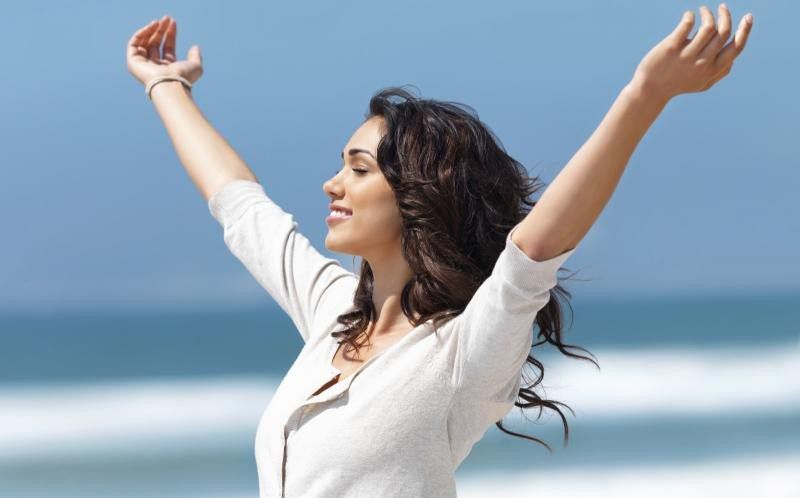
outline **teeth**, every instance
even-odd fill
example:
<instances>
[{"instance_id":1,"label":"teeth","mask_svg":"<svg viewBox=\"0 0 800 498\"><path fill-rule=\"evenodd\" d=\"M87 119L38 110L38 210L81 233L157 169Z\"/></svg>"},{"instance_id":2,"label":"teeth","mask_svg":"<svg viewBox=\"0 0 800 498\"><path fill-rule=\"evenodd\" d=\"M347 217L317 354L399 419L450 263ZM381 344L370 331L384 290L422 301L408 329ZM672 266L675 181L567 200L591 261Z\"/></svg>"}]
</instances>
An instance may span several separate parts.
<instances>
[{"instance_id":1,"label":"teeth","mask_svg":"<svg viewBox=\"0 0 800 498\"><path fill-rule=\"evenodd\" d=\"M347 217L351 216L351 215L341 211L337 211L333 210L335 211L331 211L330 216L341 217Z\"/></svg>"}]
</instances>

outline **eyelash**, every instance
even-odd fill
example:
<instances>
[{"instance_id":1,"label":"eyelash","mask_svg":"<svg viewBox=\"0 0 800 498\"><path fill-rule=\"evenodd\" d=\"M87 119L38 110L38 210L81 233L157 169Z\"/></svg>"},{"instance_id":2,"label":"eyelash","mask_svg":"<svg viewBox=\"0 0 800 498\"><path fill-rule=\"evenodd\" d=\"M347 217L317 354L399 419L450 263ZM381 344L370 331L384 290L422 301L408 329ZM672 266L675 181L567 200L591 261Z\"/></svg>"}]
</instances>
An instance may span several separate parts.
<instances>
[{"instance_id":1,"label":"eyelash","mask_svg":"<svg viewBox=\"0 0 800 498\"><path fill-rule=\"evenodd\" d=\"M367 171L369 170L359 169L353 169L354 172L358 173L359 176L362 176L369 172ZM337 169L334 173L334 176L339 174L339 172Z\"/></svg>"}]
</instances>

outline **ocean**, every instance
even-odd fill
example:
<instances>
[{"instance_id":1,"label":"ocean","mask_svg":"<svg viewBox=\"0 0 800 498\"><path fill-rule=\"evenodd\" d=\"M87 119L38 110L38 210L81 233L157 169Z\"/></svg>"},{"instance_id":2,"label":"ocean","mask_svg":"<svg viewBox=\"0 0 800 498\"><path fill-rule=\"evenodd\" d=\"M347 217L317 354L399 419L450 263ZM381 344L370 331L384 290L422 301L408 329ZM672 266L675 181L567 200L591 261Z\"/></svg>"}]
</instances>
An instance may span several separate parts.
<instances>
[{"instance_id":1,"label":"ocean","mask_svg":"<svg viewBox=\"0 0 800 498\"><path fill-rule=\"evenodd\" d=\"M650 298L573 300L566 317L565 342L587 348L598 358L600 370L587 361L567 358L550 347L538 346L531 352L545 363L544 395L568 405L569 443L564 446L561 420L551 412L528 411L527 420L516 407L503 422L509 430L543 439L554 448L552 453L538 443L510 436L492 425L455 474L459 497L739 497L800 498L800 319L800 294L735 297ZM111 310L32 312L4 312L0 317L0 497L256 498L258 494L254 450L256 425L274 390L304 345L289 318L266 297L263 306L249 309Z\"/></svg>"}]
</instances>

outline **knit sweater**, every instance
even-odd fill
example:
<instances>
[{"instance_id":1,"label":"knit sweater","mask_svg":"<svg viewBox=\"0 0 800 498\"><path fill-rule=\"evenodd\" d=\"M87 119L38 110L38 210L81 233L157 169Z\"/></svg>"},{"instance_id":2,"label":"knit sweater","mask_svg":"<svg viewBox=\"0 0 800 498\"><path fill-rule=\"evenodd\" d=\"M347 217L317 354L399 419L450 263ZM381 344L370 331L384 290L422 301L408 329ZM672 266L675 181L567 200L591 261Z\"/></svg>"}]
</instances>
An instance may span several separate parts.
<instances>
[{"instance_id":1,"label":"knit sweater","mask_svg":"<svg viewBox=\"0 0 800 498\"><path fill-rule=\"evenodd\" d=\"M353 308L353 299L359 278L334 259L321 255L299 231L296 220L267 196L261 184L247 180L232 180L214 193L207 203L211 214L222 226L225 245L292 320L305 344L267 405L256 431L255 450L260 498L456 497L455 471L484 433L514 407L523 367L530 352L534 318L550 299L550 291L557 283L556 272L576 248L544 261L531 260L511 239L511 230L490 276L481 283L463 312L434 331L431 320L419 325L389 347L363 363L359 370L316 395L311 395L341 372L331 364L339 342L330 333L343 328L335 318Z\"/></svg>"}]
</instances>

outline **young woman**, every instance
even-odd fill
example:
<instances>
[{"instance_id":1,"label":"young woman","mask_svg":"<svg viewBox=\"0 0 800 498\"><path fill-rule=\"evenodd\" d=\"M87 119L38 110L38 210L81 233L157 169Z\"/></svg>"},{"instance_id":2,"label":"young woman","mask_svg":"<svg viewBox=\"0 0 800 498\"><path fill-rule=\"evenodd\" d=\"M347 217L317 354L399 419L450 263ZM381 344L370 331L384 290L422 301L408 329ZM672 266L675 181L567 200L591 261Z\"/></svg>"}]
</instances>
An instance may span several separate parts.
<instances>
[{"instance_id":1,"label":"young woman","mask_svg":"<svg viewBox=\"0 0 800 498\"><path fill-rule=\"evenodd\" d=\"M532 347L548 341L568 356L592 360L568 351L581 348L562 343L560 295L568 296L555 275L602 212L638 142L670 100L680 94L706 90L728 74L736 57L742 52L752 26L752 15L743 17L731 41L731 15L723 3L716 22L708 7L701 6L702 25L690 40L695 16L688 10L674 30L645 56L601 123L537 201L529 199L542 185L505 151L486 125L464 105L417 98L401 88L388 88L373 95L366 118L342 149L342 167L322 188L331 201L326 249L362 257L359 275L348 271L333 259L322 256L297 229L295 218L273 202L248 166L206 120L191 97L191 86L203 74L199 46L190 47L185 61L176 59L176 22L167 16L136 31L128 43L128 70L145 86L187 171L222 228L226 245L291 318L306 344L267 406L258 428L255 447L261 497L455 497L454 472L491 424L497 424L513 407L554 409L568 428L557 401L543 399L533 390L543 377L543 365L529 354ZM524 367L529 363L541 372L532 384L523 388ZM538 325L540 341L533 343L531 325Z\"/></svg>"}]
</instances>

